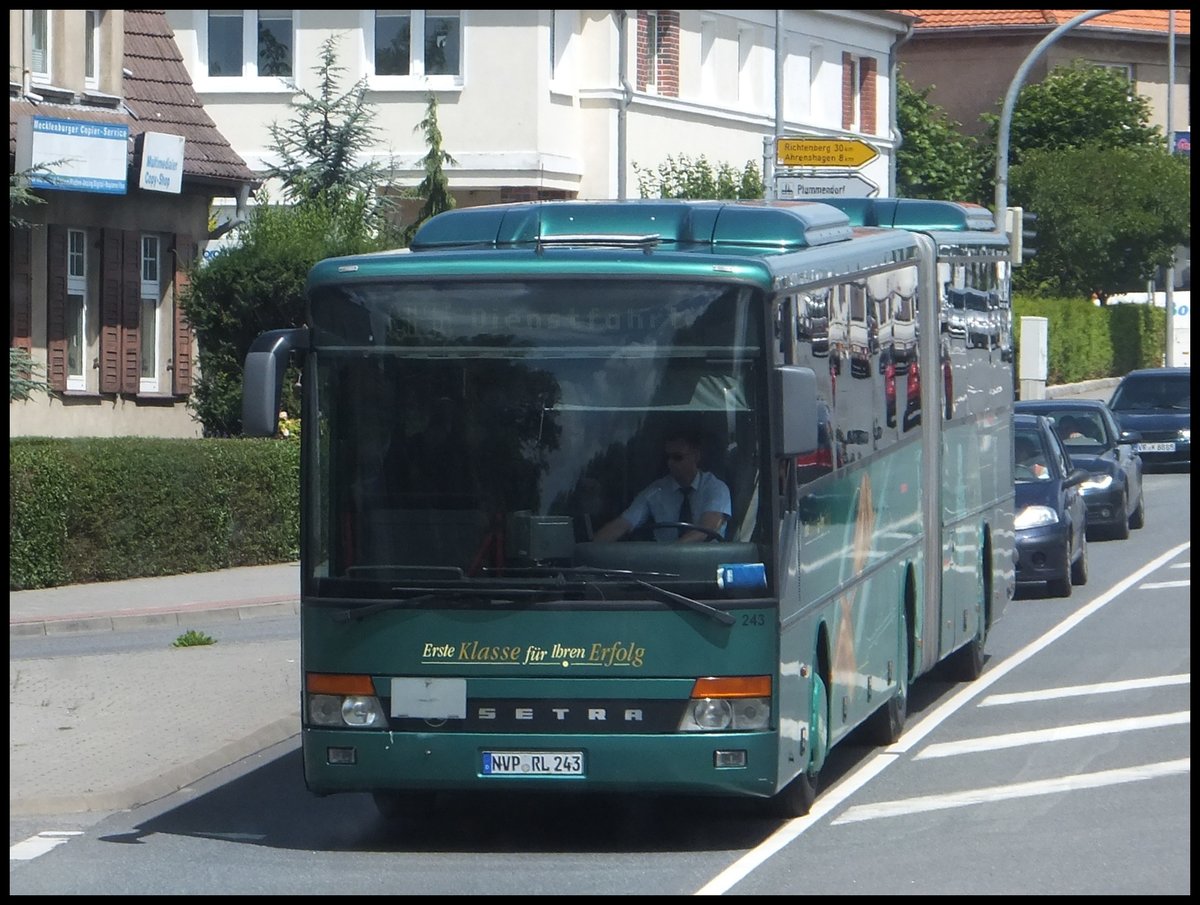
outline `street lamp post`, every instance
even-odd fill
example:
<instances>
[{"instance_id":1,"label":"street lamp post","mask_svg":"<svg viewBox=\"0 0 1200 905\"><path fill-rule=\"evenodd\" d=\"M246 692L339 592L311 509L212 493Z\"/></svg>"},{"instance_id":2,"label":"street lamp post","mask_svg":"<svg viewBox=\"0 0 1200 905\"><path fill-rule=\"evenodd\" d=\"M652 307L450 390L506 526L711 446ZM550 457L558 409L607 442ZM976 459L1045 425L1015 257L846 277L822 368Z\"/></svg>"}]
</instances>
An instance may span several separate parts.
<instances>
[{"instance_id":1,"label":"street lamp post","mask_svg":"<svg viewBox=\"0 0 1200 905\"><path fill-rule=\"evenodd\" d=\"M994 220L996 232L1003 234L1006 230L1008 160L1011 119L1017 96L1031 68L1047 48L1057 42L1063 34L1088 20L1114 11L1110 10L1090 10L1057 27L1034 47L1018 69L1010 85L1003 104L998 133Z\"/></svg>"}]
</instances>

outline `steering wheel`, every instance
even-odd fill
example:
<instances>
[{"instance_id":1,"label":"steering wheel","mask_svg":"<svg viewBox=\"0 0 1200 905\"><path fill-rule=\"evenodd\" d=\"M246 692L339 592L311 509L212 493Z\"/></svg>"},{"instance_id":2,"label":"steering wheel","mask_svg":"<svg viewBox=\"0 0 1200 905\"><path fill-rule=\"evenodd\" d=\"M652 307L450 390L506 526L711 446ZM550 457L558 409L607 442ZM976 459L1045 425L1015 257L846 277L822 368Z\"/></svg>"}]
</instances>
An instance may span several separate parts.
<instances>
[{"instance_id":1,"label":"steering wheel","mask_svg":"<svg viewBox=\"0 0 1200 905\"><path fill-rule=\"evenodd\" d=\"M648 530L652 532L660 528L670 528L699 531L707 535L706 542L714 540L720 542L727 542L727 539L719 532L702 525L684 522L651 522L646 526Z\"/></svg>"}]
</instances>

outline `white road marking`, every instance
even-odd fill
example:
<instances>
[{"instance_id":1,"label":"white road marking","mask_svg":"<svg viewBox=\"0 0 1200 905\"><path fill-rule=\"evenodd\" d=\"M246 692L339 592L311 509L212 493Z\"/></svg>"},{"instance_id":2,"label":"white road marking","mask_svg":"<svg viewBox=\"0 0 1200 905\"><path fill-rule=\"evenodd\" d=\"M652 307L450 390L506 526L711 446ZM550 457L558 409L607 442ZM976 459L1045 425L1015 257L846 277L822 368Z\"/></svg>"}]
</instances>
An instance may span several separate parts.
<instances>
[{"instance_id":1,"label":"white road marking","mask_svg":"<svg viewBox=\"0 0 1200 905\"><path fill-rule=\"evenodd\" d=\"M1172 713L1061 726L1048 729L1018 732L930 745L914 756L914 760L952 756L996 750L1145 729L1190 723L1190 710Z\"/></svg>"},{"instance_id":2,"label":"white road marking","mask_svg":"<svg viewBox=\"0 0 1200 905\"><path fill-rule=\"evenodd\" d=\"M788 821L759 845L731 864L698 890L695 895L719 895L725 893L753 870L810 828L822 817L841 804L856 791L897 760L893 755L907 752L953 714L989 688L998 680L1036 654L1151 573L1191 546L1185 542L1164 553L1124 579L1041 637L985 673L942 704L915 726L905 732L899 741L876 755L832 787L819 795L808 815Z\"/></svg>"},{"instance_id":3,"label":"white road marking","mask_svg":"<svg viewBox=\"0 0 1200 905\"><path fill-rule=\"evenodd\" d=\"M1100 683L1088 685L1067 686L1028 692L990 695L976 705L981 707L1033 702L1070 697L1085 696L1175 685L1190 684L1190 674L1175 674L1165 676Z\"/></svg>"},{"instance_id":4,"label":"white road marking","mask_svg":"<svg viewBox=\"0 0 1200 905\"><path fill-rule=\"evenodd\" d=\"M1176 563L1169 566L1169 568L1174 569L1186 569L1190 568L1190 561L1188 562Z\"/></svg>"},{"instance_id":5,"label":"white road marking","mask_svg":"<svg viewBox=\"0 0 1200 905\"><path fill-rule=\"evenodd\" d=\"M82 831L44 831L36 835L10 846L10 861L29 861L68 841L72 837L82 835Z\"/></svg>"},{"instance_id":6,"label":"white road marking","mask_svg":"<svg viewBox=\"0 0 1200 905\"><path fill-rule=\"evenodd\" d=\"M996 786L940 795L926 796L852 807L830 824L836 825L999 801L1086 789L1139 781L1190 772L1190 758L1159 763L1001 786Z\"/></svg>"},{"instance_id":7,"label":"white road marking","mask_svg":"<svg viewBox=\"0 0 1200 905\"><path fill-rule=\"evenodd\" d=\"M1140 586L1138 590L1150 590L1170 588L1190 587L1190 580L1182 580L1180 581L1173 581L1146 583Z\"/></svg>"}]
</instances>

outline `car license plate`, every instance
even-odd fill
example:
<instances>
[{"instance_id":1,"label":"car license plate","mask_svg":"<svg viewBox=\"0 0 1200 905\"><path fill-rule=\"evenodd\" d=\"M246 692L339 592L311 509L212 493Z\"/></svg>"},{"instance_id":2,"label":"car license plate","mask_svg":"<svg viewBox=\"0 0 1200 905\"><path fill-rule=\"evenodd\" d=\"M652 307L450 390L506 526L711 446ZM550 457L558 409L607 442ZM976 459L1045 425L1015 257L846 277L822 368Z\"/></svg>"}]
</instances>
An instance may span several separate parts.
<instances>
[{"instance_id":1,"label":"car license plate","mask_svg":"<svg viewBox=\"0 0 1200 905\"><path fill-rule=\"evenodd\" d=\"M483 751L482 756L482 774L487 775L544 776L584 776L584 757L582 751Z\"/></svg>"},{"instance_id":2,"label":"car license plate","mask_svg":"<svg viewBox=\"0 0 1200 905\"><path fill-rule=\"evenodd\" d=\"M1137 443L1134 448L1136 452L1174 452L1176 448L1174 442L1150 442L1146 443Z\"/></svg>"}]
</instances>

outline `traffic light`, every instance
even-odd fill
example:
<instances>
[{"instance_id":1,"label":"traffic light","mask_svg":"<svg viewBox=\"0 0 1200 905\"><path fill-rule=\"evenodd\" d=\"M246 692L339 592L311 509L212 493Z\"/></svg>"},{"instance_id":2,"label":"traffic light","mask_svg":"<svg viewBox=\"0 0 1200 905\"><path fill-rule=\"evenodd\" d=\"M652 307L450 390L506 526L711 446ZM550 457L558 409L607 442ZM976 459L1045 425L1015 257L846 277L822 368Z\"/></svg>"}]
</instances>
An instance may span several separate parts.
<instances>
[{"instance_id":1,"label":"traffic light","mask_svg":"<svg viewBox=\"0 0 1200 905\"><path fill-rule=\"evenodd\" d=\"M1030 211L1022 211L1022 221L1021 234L1022 238L1021 253L1021 262L1027 261L1037 254L1036 240L1037 236L1036 226L1037 214Z\"/></svg>"},{"instance_id":2,"label":"traffic light","mask_svg":"<svg viewBox=\"0 0 1200 905\"><path fill-rule=\"evenodd\" d=\"M1036 253L1036 247L1035 242L1037 234L1035 227L1037 218L1036 214L1030 211L1026 211L1021 207L1009 207L1006 212L1006 231L1010 240L1010 254L1014 267L1033 257Z\"/></svg>"}]
</instances>

